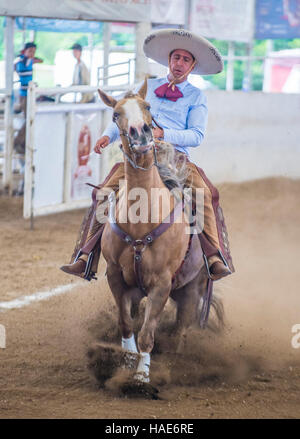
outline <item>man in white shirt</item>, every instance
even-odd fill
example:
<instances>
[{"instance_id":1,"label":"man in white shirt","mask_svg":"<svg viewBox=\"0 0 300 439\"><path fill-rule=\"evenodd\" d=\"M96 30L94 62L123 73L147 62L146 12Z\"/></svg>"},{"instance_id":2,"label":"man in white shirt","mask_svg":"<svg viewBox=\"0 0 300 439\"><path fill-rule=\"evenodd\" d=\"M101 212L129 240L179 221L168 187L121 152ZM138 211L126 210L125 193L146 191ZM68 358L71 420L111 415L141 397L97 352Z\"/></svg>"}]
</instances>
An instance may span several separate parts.
<instances>
[{"instance_id":1,"label":"man in white shirt","mask_svg":"<svg viewBox=\"0 0 300 439\"><path fill-rule=\"evenodd\" d=\"M73 76L73 80L72 85L90 85L90 74L88 69L85 64L81 59L82 53L82 46L76 42L72 47L73 55L77 61L74 69ZM85 103L94 102L94 97L93 93L84 93L81 98L80 103Z\"/></svg>"}]
</instances>

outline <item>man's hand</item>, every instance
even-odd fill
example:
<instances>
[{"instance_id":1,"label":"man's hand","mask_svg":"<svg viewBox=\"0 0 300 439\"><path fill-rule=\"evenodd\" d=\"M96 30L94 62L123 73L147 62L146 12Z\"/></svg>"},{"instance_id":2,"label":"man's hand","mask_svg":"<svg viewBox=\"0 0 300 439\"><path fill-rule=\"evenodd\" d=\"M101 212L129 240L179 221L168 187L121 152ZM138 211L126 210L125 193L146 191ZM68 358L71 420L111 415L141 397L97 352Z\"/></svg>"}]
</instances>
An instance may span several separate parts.
<instances>
[{"instance_id":1,"label":"man's hand","mask_svg":"<svg viewBox=\"0 0 300 439\"><path fill-rule=\"evenodd\" d=\"M153 134L154 138L159 139L163 139L164 137L164 133L163 129L158 128L154 128L152 132L153 132Z\"/></svg>"},{"instance_id":2,"label":"man's hand","mask_svg":"<svg viewBox=\"0 0 300 439\"><path fill-rule=\"evenodd\" d=\"M102 136L96 143L95 148L94 146L94 151L99 154L103 153L102 152L101 149L106 147L108 146L110 142L110 138L107 136Z\"/></svg>"}]
</instances>

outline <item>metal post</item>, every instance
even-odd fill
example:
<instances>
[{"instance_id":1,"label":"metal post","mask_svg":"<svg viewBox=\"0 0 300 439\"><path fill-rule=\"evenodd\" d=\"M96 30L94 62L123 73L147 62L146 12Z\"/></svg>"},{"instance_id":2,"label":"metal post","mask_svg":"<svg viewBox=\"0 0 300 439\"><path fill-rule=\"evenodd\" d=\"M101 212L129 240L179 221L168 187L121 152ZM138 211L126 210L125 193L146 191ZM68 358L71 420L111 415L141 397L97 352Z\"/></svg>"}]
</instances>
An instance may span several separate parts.
<instances>
[{"instance_id":1,"label":"metal post","mask_svg":"<svg viewBox=\"0 0 300 439\"><path fill-rule=\"evenodd\" d=\"M270 85L271 77L269 69L271 69L271 61L269 58L271 53L274 49L274 41L268 38L266 46L266 51L263 66L263 91L265 92L270 90Z\"/></svg>"},{"instance_id":2,"label":"metal post","mask_svg":"<svg viewBox=\"0 0 300 439\"><path fill-rule=\"evenodd\" d=\"M252 90L252 58L251 60L252 55L253 45L253 41L250 41L247 45L247 60L246 65L244 70L243 81L243 89L244 91L248 91Z\"/></svg>"},{"instance_id":3,"label":"metal post","mask_svg":"<svg viewBox=\"0 0 300 439\"><path fill-rule=\"evenodd\" d=\"M228 91L232 91L234 87L234 43L235 42L231 41L229 42L228 43L228 60L227 67L226 86L226 90Z\"/></svg>"},{"instance_id":4,"label":"metal post","mask_svg":"<svg viewBox=\"0 0 300 439\"><path fill-rule=\"evenodd\" d=\"M111 35L111 23L104 23L103 30L103 41L104 45L103 62L104 69L103 70L103 75L104 79L103 81L103 85L108 85L108 75L109 71L108 67L109 63L110 45Z\"/></svg>"},{"instance_id":5,"label":"metal post","mask_svg":"<svg viewBox=\"0 0 300 439\"><path fill-rule=\"evenodd\" d=\"M148 73L149 65L148 60L143 51L143 42L146 37L151 31L151 23L142 22L136 24L136 34L135 39L136 53L135 76L135 82L139 82L143 80Z\"/></svg>"},{"instance_id":6,"label":"metal post","mask_svg":"<svg viewBox=\"0 0 300 439\"><path fill-rule=\"evenodd\" d=\"M23 43L23 47L25 46L26 40L26 17L24 17L23 20L22 38Z\"/></svg>"},{"instance_id":7,"label":"metal post","mask_svg":"<svg viewBox=\"0 0 300 439\"><path fill-rule=\"evenodd\" d=\"M25 163L24 186L24 201L23 214L24 218L31 218L31 231L34 226L33 222L34 218L34 171L35 173L34 164L34 137L35 123L36 101L36 87L35 82L31 81L28 88L27 103L26 133Z\"/></svg>"},{"instance_id":8,"label":"metal post","mask_svg":"<svg viewBox=\"0 0 300 439\"><path fill-rule=\"evenodd\" d=\"M5 84L6 91L5 102L5 112L4 121L5 133L4 156L3 183L4 188L11 194L12 192L12 164L13 142L14 135L13 128L13 76L14 68L13 70L14 52L14 18L10 17L6 17L5 40L5 73L6 77Z\"/></svg>"},{"instance_id":9,"label":"metal post","mask_svg":"<svg viewBox=\"0 0 300 439\"><path fill-rule=\"evenodd\" d=\"M30 42L34 42L35 41L36 33L34 30L30 30L29 35L29 40Z\"/></svg>"},{"instance_id":10,"label":"metal post","mask_svg":"<svg viewBox=\"0 0 300 439\"><path fill-rule=\"evenodd\" d=\"M190 26L190 20L191 4L191 0L185 0L185 21L184 28L187 30L189 30Z\"/></svg>"},{"instance_id":11,"label":"metal post","mask_svg":"<svg viewBox=\"0 0 300 439\"><path fill-rule=\"evenodd\" d=\"M63 202L68 204L71 200L71 185L72 181L71 177L72 163L72 152L73 132L74 116L74 112L70 111L67 115L66 122L66 130L65 147L64 170L64 175L63 198Z\"/></svg>"},{"instance_id":12,"label":"metal post","mask_svg":"<svg viewBox=\"0 0 300 439\"><path fill-rule=\"evenodd\" d=\"M89 73L90 77L89 84L91 84L92 75L93 59L93 46L94 44L93 35L91 32L88 36L88 46L90 53L90 66Z\"/></svg>"},{"instance_id":13,"label":"metal post","mask_svg":"<svg viewBox=\"0 0 300 439\"><path fill-rule=\"evenodd\" d=\"M103 181L106 177L109 171L109 148L107 148L103 150L103 151L100 158L100 180ZM103 132L106 127L111 123L111 111L107 110L102 110L101 127L101 131Z\"/></svg>"},{"instance_id":14,"label":"metal post","mask_svg":"<svg viewBox=\"0 0 300 439\"><path fill-rule=\"evenodd\" d=\"M270 52L272 52L274 49L274 41L270 39L267 40L266 52L266 56L268 56Z\"/></svg>"}]
</instances>

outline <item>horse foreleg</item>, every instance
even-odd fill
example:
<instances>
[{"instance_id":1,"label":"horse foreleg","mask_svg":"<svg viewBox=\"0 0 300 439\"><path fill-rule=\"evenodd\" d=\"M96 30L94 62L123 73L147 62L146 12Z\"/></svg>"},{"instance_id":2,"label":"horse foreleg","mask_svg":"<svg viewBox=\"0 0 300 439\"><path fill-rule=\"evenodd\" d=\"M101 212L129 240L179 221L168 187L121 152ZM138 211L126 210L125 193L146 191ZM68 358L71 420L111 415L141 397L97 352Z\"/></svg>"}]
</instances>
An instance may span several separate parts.
<instances>
[{"instance_id":1,"label":"horse foreleg","mask_svg":"<svg viewBox=\"0 0 300 439\"><path fill-rule=\"evenodd\" d=\"M107 267L107 279L119 311L119 324L122 336L122 348L125 350L136 353L138 353L133 332L133 319L131 315L133 301L137 305L143 296L134 289L128 288L123 279L122 272L112 264Z\"/></svg>"},{"instance_id":2,"label":"horse foreleg","mask_svg":"<svg viewBox=\"0 0 300 439\"><path fill-rule=\"evenodd\" d=\"M150 354L153 348L154 342L154 334L158 324L160 316L167 301L171 288L171 282L166 288L167 281L164 286L163 284L151 288L148 292L145 310L144 322L138 337L138 345L140 354L140 358L135 378L143 382L149 382L150 380L149 376L150 368Z\"/></svg>"}]
</instances>

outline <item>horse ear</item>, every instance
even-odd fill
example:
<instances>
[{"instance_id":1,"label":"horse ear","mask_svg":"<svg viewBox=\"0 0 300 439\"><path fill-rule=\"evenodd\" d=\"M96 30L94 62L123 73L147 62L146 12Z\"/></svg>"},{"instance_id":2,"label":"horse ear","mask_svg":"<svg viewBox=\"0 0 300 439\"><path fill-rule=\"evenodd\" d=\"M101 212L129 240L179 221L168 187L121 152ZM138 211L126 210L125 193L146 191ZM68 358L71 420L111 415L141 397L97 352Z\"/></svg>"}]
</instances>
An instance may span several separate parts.
<instances>
[{"instance_id":1,"label":"horse ear","mask_svg":"<svg viewBox=\"0 0 300 439\"><path fill-rule=\"evenodd\" d=\"M108 95L103 91L100 89L98 89L98 92L100 97L104 103L104 104L108 106L113 107L117 104L117 102L113 97Z\"/></svg>"},{"instance_id":2,"label":"horse ear","mask_svg":"<svg viewBox=\"0 0 300 439\"><path fill-rule=\"evenodd\" d=\"M147 93L147 76L146 76L143 84L138 92L138 94L144 101Z\"/></svg>"}]
</instances>

